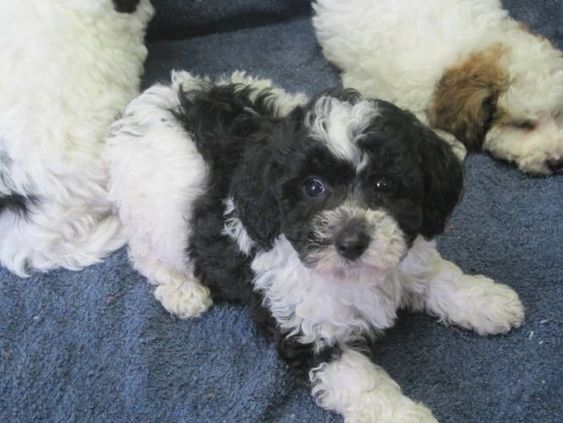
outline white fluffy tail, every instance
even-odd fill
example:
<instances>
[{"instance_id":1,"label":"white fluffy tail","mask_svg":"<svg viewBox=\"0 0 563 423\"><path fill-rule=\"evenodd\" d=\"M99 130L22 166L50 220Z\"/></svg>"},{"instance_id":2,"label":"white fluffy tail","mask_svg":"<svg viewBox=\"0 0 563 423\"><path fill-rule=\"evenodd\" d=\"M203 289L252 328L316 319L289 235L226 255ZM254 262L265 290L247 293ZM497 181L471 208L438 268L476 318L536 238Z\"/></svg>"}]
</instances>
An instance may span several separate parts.
<instances>
[{"instance_id":1,"label":"white fluffy tail","mask_svg":"<svg viewBox=\"0 0 563 423\"><path fill-rule=\"evenodd\" d=\"M105 257L125 244L126 240L122 232L121 224L115 215L109 214L98 216L86 215L72 219L67 216L68 210L59 210L60 214L57 219L43 214L33 214L25 216L6 211L0 216L0 231L2 235L0 242L0 263L19 276L24 277L29 276L29 271L36 270L45 271L60 267L72 270L78 270L86 266L99 262Z\"/></svg>"}]
</instances>

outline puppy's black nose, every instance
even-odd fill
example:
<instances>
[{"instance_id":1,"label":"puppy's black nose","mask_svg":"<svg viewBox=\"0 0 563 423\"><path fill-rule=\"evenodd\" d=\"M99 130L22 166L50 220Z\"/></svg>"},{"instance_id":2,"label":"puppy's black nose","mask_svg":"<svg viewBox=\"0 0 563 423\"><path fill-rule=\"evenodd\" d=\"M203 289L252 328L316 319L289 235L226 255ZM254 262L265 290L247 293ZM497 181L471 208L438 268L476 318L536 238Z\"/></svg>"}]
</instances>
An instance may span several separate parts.
<instances>
[{"instance_id":1,"label":"puppy's black nose","mask_svg":"<svg viewBox=\"0 0 563 423\"><path fill-rule=\"evenodd\" d=\"M360 257L365 252L371 241L371 237L362 230L353 228L349 228L342 231L337 237L335 241L335 247L339 254L343 257L350 260L354 260Z\"/></svg>"},{"instance_id":2,"label":"puppy's black nose","mask_svg":"<svg viewBox=\"0 0 563 423\"><path fill-rule=\"evenodd\" d=\"M563 170L563 159L555 159L553 160L548 160L546 163L550 170L555 173L555 172L559 172Z\"/></svg>"}]
</instances>

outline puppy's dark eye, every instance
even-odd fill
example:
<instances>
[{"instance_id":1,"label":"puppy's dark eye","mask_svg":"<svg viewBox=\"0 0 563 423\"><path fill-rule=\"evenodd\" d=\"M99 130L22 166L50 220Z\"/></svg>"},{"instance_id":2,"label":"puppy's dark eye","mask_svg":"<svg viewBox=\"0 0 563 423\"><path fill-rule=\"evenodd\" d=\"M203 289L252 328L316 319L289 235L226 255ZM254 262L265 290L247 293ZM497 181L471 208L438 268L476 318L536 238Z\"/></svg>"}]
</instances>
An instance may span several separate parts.
<instances>
[{"instance_id":1,"label":"puppy's dark eye","mask_svg":"<svg viewBox=\"0 0 563 423\"><path fill-rule=\"evenodd\" d=\"M375 191L382 193L387 193L393 190L394 184L390 179L384 176L378 176L373 180L373 184Z\"/></svg>"},{"instance_id":2,"label":"puppy's dark eye","mask_svg":"<svg viewBox=\"0 0 563 423\"><path fill-rule=\"evenodd\" d=\"M306 195L311 198L318 197L324 194L327 191L324 184L319 178L311 177L305 181L304 186L304 190Z\"/></svg>"}]
</instances>

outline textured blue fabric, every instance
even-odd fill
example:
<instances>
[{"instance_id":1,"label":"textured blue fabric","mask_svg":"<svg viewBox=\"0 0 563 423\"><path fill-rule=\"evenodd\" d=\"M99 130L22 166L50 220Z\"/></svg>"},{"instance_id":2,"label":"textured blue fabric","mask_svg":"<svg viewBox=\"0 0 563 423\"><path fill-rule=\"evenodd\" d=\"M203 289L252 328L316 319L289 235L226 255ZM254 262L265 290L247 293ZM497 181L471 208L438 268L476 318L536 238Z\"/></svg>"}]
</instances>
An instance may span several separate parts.
<instances>
[{"instance_id":1,"label":"textured blue fabric","mask_svg":"<svg viewBox=\"0 0 563 423\"><path fill-rule=\"evenodd\" d=\"M102 263L78 272L56 271L22 280L0 269L0 422L72 421L91 422L341 422L341 417L317 408L306 389L295 380L272 348L257 334L243 307L215 306L201 318L181 322L167 314L153 298L151 287L128 265L125 252L121 250ZM484 155L473 155L466 162L466 191L446 234L440 238L440 248L445 256L456 261L465 271L483 273L517 289L528 311L525 326L505 336L484 337L438 324L429 316L402 314L397 326L378 342L375 357L410 397L427 403L442 423L553 423L563 421L562 325L563 271L563 177L531 178ZM305 2L264 0L208 1L153 0L159 12L152 27L145 85L167 78L172 67L215 75L242 68L269 78L290 90L302 90L310 94L339 82L336 71L324 60L313 35ZM563 47L563 7L560 1L513 0L504 2L513 14Z\"/></svg>"}]
</instances>

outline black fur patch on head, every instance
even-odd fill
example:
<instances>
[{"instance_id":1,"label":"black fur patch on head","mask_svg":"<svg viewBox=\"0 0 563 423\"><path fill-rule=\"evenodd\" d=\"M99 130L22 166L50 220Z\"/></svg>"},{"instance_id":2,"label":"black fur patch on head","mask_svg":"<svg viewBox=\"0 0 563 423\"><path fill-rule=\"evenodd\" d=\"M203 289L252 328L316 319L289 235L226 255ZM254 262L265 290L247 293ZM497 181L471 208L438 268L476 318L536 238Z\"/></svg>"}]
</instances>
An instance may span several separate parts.
<instances>
[{"instance_id":1,"label":"black fur patch on head","mask_svg":"<svg viewBox=\"0 0 563 423\"><path fill-rule=\"evenodd\" d=\"M133 13L136 11L137 7L140 2L140 0L112 0L114 5L114 8L117 12L122 13Z\"/></svg>"}]
</instances>

